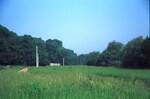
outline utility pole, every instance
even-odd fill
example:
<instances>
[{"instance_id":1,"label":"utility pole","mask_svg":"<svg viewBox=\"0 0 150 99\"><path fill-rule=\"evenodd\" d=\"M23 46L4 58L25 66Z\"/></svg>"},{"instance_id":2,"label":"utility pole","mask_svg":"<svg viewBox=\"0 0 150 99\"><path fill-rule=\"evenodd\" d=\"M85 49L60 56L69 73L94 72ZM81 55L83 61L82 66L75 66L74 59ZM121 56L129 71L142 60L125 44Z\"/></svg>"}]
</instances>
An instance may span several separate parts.
<instances>
[{"instance_id":1,"label":"utility pole","mask_svg":"<svg viewBox=\"0 0 150 99\"><path fill-rule=\"evenodd\" d=\"M65 61L63 57L63 59L63 65L64 67L64 63Z\"/></svg>"},{"instance_id":2,"label":"utility pole","mask_svg":"<svg viewBox=\"0 0 150 99\"><path fill-rule=\"evenodd\" d=\"M38 69L39 65L39 57L38 50L38 46L36 46L36 66Z\"/></svg>"}]
</instances>

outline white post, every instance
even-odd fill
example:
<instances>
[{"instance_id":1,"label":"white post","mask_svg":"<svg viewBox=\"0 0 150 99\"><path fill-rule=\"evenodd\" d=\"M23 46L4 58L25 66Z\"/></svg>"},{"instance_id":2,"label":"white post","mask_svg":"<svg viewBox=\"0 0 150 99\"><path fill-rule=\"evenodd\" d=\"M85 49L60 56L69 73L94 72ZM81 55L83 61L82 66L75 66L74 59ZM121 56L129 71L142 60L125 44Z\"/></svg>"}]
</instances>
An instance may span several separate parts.
<instances>
[{"instance_id":1,"label":"white post","mask_svg":"<svg viewBox=\"0 0 150 99\"><path fill-rule=\"evenodd\" d=\"M38 46L36 46L36 66L38 69L39 65L39 57L38 50Z\"/></svg>"},{"instance_id":2,"label":"white post","mask_svg":"<svg viewBox=\"0 0 150 99\"><path fill-rule=\"evenodd\" d=\"M65 61L63 57L63 67L64 65L64 61Z\"/></svg>"}]
</instances>

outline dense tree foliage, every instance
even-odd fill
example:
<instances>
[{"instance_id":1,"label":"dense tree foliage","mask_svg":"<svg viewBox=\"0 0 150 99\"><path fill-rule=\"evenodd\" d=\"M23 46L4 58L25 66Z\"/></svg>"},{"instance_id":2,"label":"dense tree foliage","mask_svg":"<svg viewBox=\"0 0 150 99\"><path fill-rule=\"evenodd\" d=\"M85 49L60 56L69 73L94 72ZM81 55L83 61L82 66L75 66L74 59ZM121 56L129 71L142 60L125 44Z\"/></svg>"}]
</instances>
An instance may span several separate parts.
<instances>
[{"instance_id":1,"label":"dense tree foliage","mask_svg":"<svg viewBox=\"0 0 150 99\"><path fill-rule=\"evenodd\" d=\"M88 54L82 54L78 56L78 64L84 65L95 66L98 58L100 54L99 52L91 52Z\"/></svg>"},{"instance_id":2,"label":"dense tree foliage","mask_svg":"<svg viewBox=\"0 0 150 99\"><path fill-rule=\"evenodd\" d=\"M69 49L63 48L59 50L61 51L59 52L60 54L59 53L60 57L59 55L61 61L62 61L63 57L65 61L65 65L70 65L68 64L75 65L77 64L77 55L78 54L74 53L75 52ZM61 63L62 63L63 62L61 62Z\"/></svg>"},{"instance_id":3,"label":"dense tree foliage","mask_svg":"<svg viewBox=\"0 0 150 99\"><path fill-rule=\"evenodd\" d=\"M124 67L126 67L131 68L129 67L135 68L140 67L138 66L142 65L143 59L143 54L141 52L141 45L143 42L143 38L141 37L137 37L139 38L136 38L128 42L126 46L124 47L123 51L122 55L123 53L122 62L122 66Z\"/></svg>"},{"instance_id":4,"label":"dense tree foliage","mask_svg":"<svg viewBox=\"0 0 150 99\"><path fill-rule=\"evenodd\" d=\"M16 45L20 44L18 42L17 35L14 33L10 31L6 28L2 26L0 26L0 64L5 64L3 65L12 64L18 64L18 60L19 62L18 58L20 57L17 56L19 47Z\"/></svg>"},{"instance_id":5,"label":"dense tree foliage","mask_svg":"<svg viewBox=\"0 0 150 99\"><path fill-rule=\"evenodd\" d=\"M122 55L123 55L122 60L122 67L129 68L150 68L150 53L149 55L150 51L149 53L150 49L150 43L149 38L148 38L144 40L143 37L139 36L141 37L138 37L128 42L126 46L124 47Z\"/></svg>"},{"instance_id":6,"label":"dense tree foliage","mask_svg":"<svg viewBox=\"0 0 150 99\"><path fill-rule=\"evenodd\" d=\"M28 65L32 66L35 65L35 49L37 45L39 49L39 64L42 65L47 65L51 62L58 63L62 63L62 58L66 59L65 60L65 63L66 65L75 64L77 63L77 55L71 50L67 49L63 47L62 42L56 39L52 40L50 39L45 42L40 38L36 38L29 35L19 36L15 33L0 25L0 64L3 65Z\"/></svg>"},{"instance_id":7,"label":"dense tree foliage","mask_svg":"<svg viewBox=\"0 0 150 99\"><path fill-rule=\"evenodd\" d=\"M59 52L61 51L59 50L62 49L62 42L56 39L53 40L49 39L46 41L46 46L48 54L48 59L50 64L51 62L56 63L60 63L59 55L60 57L59 53L60 54Z\"/></svg>"},{"instance_id":8,"label":"dense tree foliage","mask_svg":"<svg viewBox=\"0 0 150 99\"><path fill-rule=\"evenodd\" d=\"M87 63L85 64L90 65L91 65L95 66L98 58L100 54L99 52L92 52L88 54L87 57Z\"/></svg>"},{"instance_id":9,"label":"dense tree foliage","mask_svg":"<svg viewBox=\"0 0 150 99\"><path fill-rule=\"evenodd\" d=\"M123 47L123 44L119 42L114 41L109 43L107 49L106 47L106 51L105 49L99 56L96 64L98 66L116 66L120 65L121 62L120 57L120 53Z\"/></svg>"},{"instance_id":10,"label":"dense tree foliage","mask_svg":"<svg viewBox=\"0 0 150 99\"><path fill-rule=\"evenodd\" d=\"M29 35L19 36L15 33L0 25L0 65L23 65L34 66L35 64L35 49L37 45L39 49L39 53L40 65L47 65L52 62L54 63L58 63L63 64L63 58L65 61L64 60L65 65L81 65L102 66L119 66L125 68L150 68L150 38L148 37L144 39L142 36L138 37L130 41L125 45L119 42L113 41L109 43L107 47L102 53L98 52L90 52L92 53L78 55L72 50L64 48L63 45L62 41L55 39L49 39L45 41L40 38L36 38Z\"/></svg>"},{"instance_id":11,"label":"dense tree foliage","mask_svg":"<svg viewBox=\"0 0 150 99\"><path fill-rule=\"evenodd\" d=\"M80 54L82 55L78 55L78 64L82 65L86 65L87 63L87 54Z\"/></svg>"},{"instance_id":12,"label":"dense tree foliage","mask_svg":"<svg viewBox=\"0 0 150 99\"><path fill-rule=\"evenodd\" d=\"M88 54L82 54L78 56L78 64L84 65L95 66L97 61L98 57L100 54L99 52L92 52Z\"/></svg>"},{"instance_id":13,"label":"dense tree foliage","mask_svg":"<svg viewBox=\"0 0 150 99\"><path fill-rule=\"evenodd\" d=\"M76 60L77 62L77 57L76 52L75 54L72 50L64 48L61 41L60 41L56 39L52 40L50 39L46 41L46 46L48 54L48 59L50 64L50 62L56 63L60 63L63 64L63 57L65 61L64 62L65 65L73 64L72 65L77 64Z\"/></svg>"},{"instance_id":14,"label":"dense tree foliage","mask_svg":"<svg viewBox=\"0 0 150 99\"><path fill-rule=\"evenodd\" d=\"M147 37L143 42L141 46L141 50L143 55L144 55L144 57L142 66L144 66L144 68L150 68L150 38Z\"/></svg>"}]
</instances>

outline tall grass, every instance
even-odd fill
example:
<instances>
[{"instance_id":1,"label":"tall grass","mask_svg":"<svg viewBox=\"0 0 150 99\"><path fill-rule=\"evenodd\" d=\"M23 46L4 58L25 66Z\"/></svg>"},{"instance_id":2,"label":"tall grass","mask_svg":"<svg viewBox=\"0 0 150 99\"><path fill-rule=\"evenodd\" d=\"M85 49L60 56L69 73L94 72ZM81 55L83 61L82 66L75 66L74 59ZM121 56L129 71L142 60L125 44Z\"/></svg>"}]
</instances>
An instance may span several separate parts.
<instances>
[{"instance_id":1,"label":"tall grass","mask_svg":"<svg viewBox=\"0 0 150 99\"><path fill-rule=\"evenodd\" d=\"M74 66L66 67L68 66L64 67L51 67L29 68L29 72L25 73L26 74L18 73L18 72L20 68L15 68L0 70L0 99L150 99L150 70L140 70L120 69L109 67L110 68L98 67L94 67Z\"/></svg>"}]
</instances>

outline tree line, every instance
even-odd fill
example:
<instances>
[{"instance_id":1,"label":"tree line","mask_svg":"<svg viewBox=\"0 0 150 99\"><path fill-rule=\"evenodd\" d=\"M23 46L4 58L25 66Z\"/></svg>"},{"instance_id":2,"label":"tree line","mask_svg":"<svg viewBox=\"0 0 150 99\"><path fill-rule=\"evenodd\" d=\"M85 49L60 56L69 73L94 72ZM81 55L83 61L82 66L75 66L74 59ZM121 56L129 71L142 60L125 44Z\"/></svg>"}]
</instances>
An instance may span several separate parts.
<instances>
[{"instance_id":1,"label":"tree line","mask_svg":"<svg viewBox=\"0 0 150 99\"><path fill-rule=\"evenodd\" d=\"M62 42L62 41L55 39L49 39L45 41L40 38L36 38L29 35L19 36L15 33L11 31L10 31L5 27L1 25L0 26L0 65L24 65L35 66L35 60L36 62L35 55L35 51L36 45L38 46L39 50L39 60L40 60L39 64L42 66L47 65L50 63L61 63L62 65L62 58L66 59L65 60L65 64L68 65L75 65L77 60L77 54L73 51L69 49L64 48Z\"/></svg>"},{"instance_id":2,"label":"tree line","mask_svg":"<svg viewBox=\"0 0 150 99\"><path fill-rule=\"evenodd\" d=\"M109 43L107 47L102 53L96 52L92 52L88 54L83 54L78 56L81 63L82 64L84 64L94 66L112 66L126 68L150 68L150 39L149 37L143 38L142 36L138 36L140 37L135 38L130 41L125 45L119 42L113 41Z\"/></svg>"},{"instance_id":3,"label":"tree line","mask_svg":"<svg viewBox=\"0 0 150 99\"><path fill-rule=\"evenodd\" d=\"M65 65L79 65L100 66L111 66L127 68L150 68L150 38L148 37L144 38L141 36L138 37L133 39L126 44L123 44L119 42L115 41L110 42L107 47L103 52L96 52L96 51L85 54L78 55L72 50L64 48L63 45L62 41L55 39L49 39L45 41L40 38L36 38L29 35L18 36L17 34L9 30L5 27L1 25L0 26L0 65L25 65L34 66L35 64L35 46L37 45L39 48L39 55L40 65L43 66L47 65L52 62L55 63L61 63L62 65L63 60L62 60L64 57L65 61Z\"/></svg>"}]
</instances>

